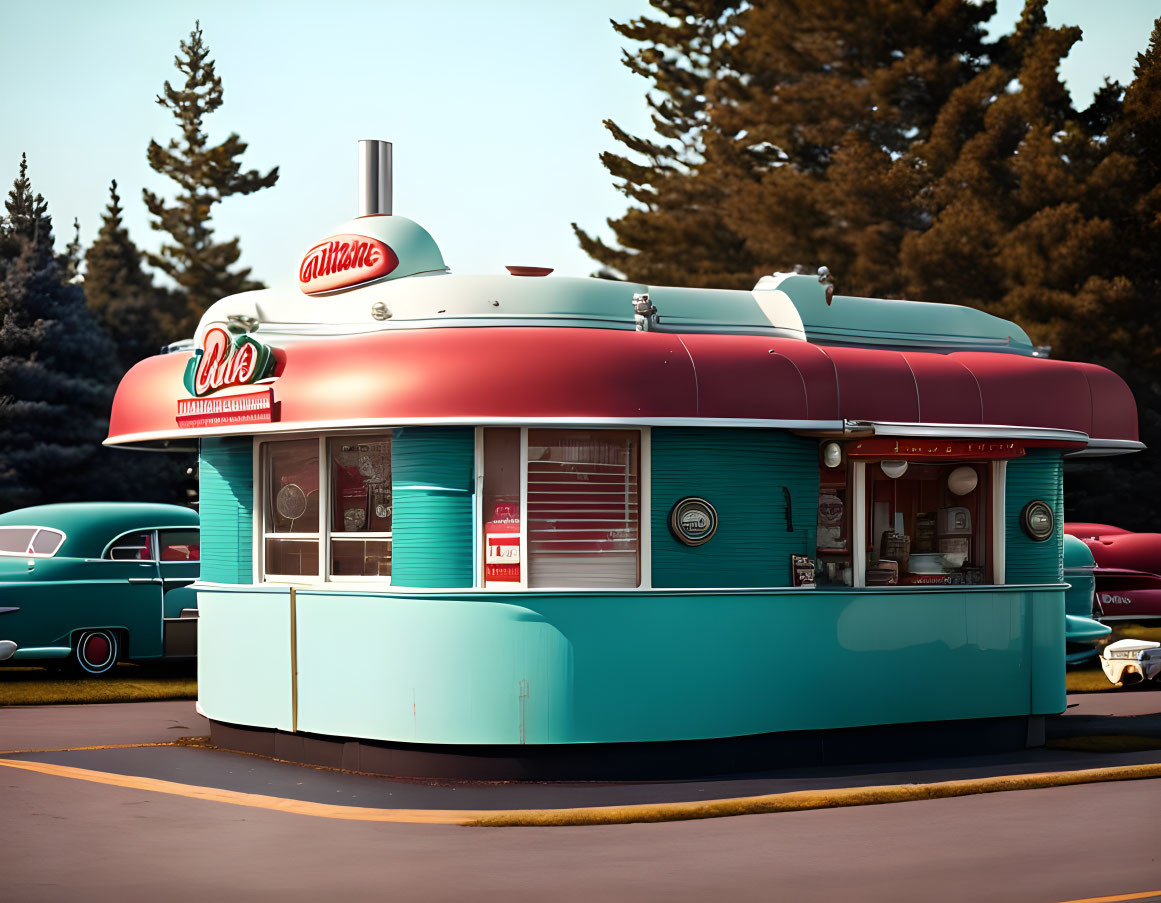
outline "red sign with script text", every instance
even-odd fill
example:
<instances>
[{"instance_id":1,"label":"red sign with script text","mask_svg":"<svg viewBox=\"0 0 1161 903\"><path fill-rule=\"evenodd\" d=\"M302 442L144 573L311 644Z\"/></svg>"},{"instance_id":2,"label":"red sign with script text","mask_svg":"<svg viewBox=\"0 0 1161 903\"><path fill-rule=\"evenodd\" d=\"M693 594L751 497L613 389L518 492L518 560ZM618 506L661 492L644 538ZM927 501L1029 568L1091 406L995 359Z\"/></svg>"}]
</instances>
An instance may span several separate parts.
<instances>
[{"instance_id":1,"label":"red sign with script text","mask_svg":"<svg viewBox=\"0 0 1161 903\"><path fill-rule=\"evenodd\" d=\"M183 428L200 428L250 423L268 423L274 421L273 390L266 389L261 391L207 398L187 398L178 400L177 425Z\"/></svg>"},{"instance_id":2,"label":"red sign with script text","mask_svg":"<svg viewBox=\"0 0 1161 903\"><path fill-rule=\"evenodd\" d=\"M955 440L908 438L875 438L854 442L847 447L847 454L852 457L874 457L916 459L1005 459L1021 457L1026 453L1022 442L1005 439Z\"/></svg>"},{"instance_id":3,"label":"red sign with script text","mask_svg":"<svg viewBox=\"0 0 1161 903\"><path fill-rule=\"evenodd\" d=\"M388 275L399 265L398 257L388 245L372 237L350 234L339 234L331 237L310 249L305 256L300 267L300 287L305 294L325 293L359 285Z\"/></svg>"}]
</instances>

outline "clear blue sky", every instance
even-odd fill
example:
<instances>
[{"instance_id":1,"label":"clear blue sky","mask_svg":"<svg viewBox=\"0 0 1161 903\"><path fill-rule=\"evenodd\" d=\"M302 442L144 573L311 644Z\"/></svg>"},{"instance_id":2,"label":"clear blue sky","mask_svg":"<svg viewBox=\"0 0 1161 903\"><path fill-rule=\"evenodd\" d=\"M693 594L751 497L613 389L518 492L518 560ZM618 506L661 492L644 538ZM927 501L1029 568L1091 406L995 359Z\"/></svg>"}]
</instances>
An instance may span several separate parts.
<instances>
[{"instance_id":1,"label":"clear blue sky","mask_svg":"<svg viewBox=\"0 0 1161 903\"><path fill-rule=\"evenodd\" d=\"M497 272L506 264L554 265L559 273L584 276L596 267L577 247L569 222L599 230L627 206L597 157L614 144L601 122L607 117L640 134L649 129L644 82L619 64L623 40L609 25L648 12L646 0L587 0L577 3L430 0L425 3L343 1L330 4L295 2L87 2L0 0L0 185L5 195L25 150L35 190L47 197L61 248L77 216L87 245L95 235L110 179L117 178L130 234L140 246L156 247L161 237L150 229L140 194L143 186L169 194L170 183L149 171L144 154L150 137L163 143L176 134L171 115L152 102L165 80L179 79L171 59L198 17L225 85L225 106L206 121L212 141L236 130L251 146L244 159L251 168L282 167L278 186L249 197L229 199L214 209L220 237L242 236L243 262L270 284L292 281L303 251L355 213L356 141L370 136L395 142L395 212L417 220L431 231L453 270L463 273ZM1063 73L1078 102L1085 102L1106 75L1127 82L1161 6L1149 0L1049 0L1050 22L1081 25L1086 36L1065 63ZM1005 29L1018 17L1022 0L1000 0L996 24Z\"/></svg>"}]
</instances>

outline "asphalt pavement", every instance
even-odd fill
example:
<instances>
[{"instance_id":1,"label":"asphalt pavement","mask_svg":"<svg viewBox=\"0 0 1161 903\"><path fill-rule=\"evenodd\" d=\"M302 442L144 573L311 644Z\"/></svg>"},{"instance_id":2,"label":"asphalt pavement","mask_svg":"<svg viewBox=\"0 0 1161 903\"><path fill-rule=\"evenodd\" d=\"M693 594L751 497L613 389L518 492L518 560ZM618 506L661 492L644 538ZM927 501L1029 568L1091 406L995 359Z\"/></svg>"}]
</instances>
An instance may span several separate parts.
<instances>
[{"instance_id":1,"label":"asphalt pavement","mask_svg":"<svg viewBox=\"0 0 1161 903\"><path fill-rule=\"evenodd\" d=\"M1131 690L1120 692L1069 696L1066 713L1048 719L1049 747L1003 753L844 766L780 768L766 772L712 776L694 780L613 783L597 782L436 782L385 778L309 767L219 749L165 745L180 738L205 737L209 733L207 721L195 712L192 701L0 709L0 758L306 802L381 809L462 810L564 809L703 801L795 792L919 784L1161 763L1161 690ZM1144 747L1156 738L1156 748L1117 752L1062 748L1075 739L1111 735L1145 738Z\"/></svg>"}]
</instances>

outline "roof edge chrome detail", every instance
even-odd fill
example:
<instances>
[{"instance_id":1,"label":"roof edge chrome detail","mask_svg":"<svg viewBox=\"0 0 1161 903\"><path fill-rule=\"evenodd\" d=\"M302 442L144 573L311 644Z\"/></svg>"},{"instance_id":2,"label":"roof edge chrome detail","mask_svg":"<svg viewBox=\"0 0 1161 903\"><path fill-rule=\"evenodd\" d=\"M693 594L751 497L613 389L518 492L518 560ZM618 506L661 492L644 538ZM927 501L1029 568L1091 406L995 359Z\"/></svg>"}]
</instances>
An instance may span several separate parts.
<instances>
[{"instance_id":1,"label":"roof edge chrome detail","mask_svg":"<svg viewBox=\"0 0 1161 903\"><path fill-rule=\"evenodd\" d=\"M1144 450L1148 447L1142 442L1135 440L1090 439L1085 449L1067 453L1067 457L1108 457L1129 454Z\"/></svg>"},{"instance_id":2,"label":"roof edge chrome detail","mask_svg":"<svg viewBox=\"0 0 1161 903\"><path fill-rule=\"evenodd\" d=\"M1085 432L1063 429L997 424L914 423L866 421L846 421L852 427L871 427L877 436L892 436L1003 439L1031 439L1054 440L1066 443L1081 443L1087 445L1093 440ZM1124 440L1095 440L1101 442L1115 442Z\"/></svg>"},{"instance_id":3,"label":"roof edge chrome detail","mask_svg":"<svg viewBox=\"0 0 1161 903\"><path fill-rule=\"evenodd\" d=\"M103 444L109 446L123 446L136 443L185 438L195 440L201 437L354 430L414 426L532 426L607 428L638 427L725 427L803 431L843 432L845 422L838 420L792 420L682 417L514 417L499 417L399 418L395 419L369 418L303 422L248 423L181 431L177 429L129 434L105 439Z\"/></svg>"}]
</instances>

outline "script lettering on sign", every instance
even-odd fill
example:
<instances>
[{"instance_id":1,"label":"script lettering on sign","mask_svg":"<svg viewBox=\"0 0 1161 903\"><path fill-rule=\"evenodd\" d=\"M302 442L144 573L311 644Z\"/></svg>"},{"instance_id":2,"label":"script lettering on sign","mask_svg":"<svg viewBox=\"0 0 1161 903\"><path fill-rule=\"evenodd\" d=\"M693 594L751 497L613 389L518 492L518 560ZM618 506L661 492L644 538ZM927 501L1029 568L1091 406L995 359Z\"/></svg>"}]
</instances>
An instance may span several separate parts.
<instances>
[{"instance_id":1,"label":"script lettering on sign","mask_svg":"<svg viewBox=\"0 0 1161 903\"><path fill-rule=\"evenodd\" d=\"M326 293L363 284L390 274L399 264L398 256L387 244L367 236L343 234L331 237L310 249L305 256L300 267L299 280L302 291L307 294Z\"/></svg>"},{"instance_id":2,"label":"script lettering on sign","mask_svg":"<svg viewBox=\"0 0 1161 903\"><path fill-rule=\"evenodd\" d=\"M211 326L204 332L201 343L187 365L184 380L190 394L201 397L225 387L250 384L271 374L274 367L273 350L247 335L235 335L223 326Z\"/></svg>"}]
</instances>

